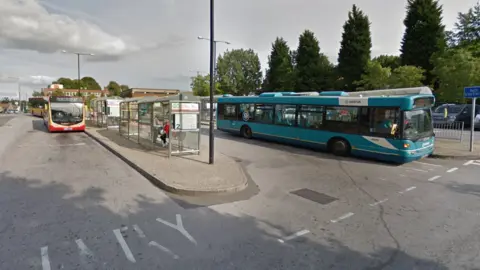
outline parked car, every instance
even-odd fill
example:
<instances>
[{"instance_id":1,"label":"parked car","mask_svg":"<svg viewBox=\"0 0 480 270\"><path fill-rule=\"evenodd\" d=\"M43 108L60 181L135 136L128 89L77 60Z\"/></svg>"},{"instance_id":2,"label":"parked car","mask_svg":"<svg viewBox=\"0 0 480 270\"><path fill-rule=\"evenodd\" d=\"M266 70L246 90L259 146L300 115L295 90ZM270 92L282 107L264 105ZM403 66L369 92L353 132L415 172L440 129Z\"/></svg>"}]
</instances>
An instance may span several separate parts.
<instances>
[{"instance_id":1,"label":"parked car","mask_svg":"<svg viewBox=\"0 0 480 270\"><path fill-rule=\"evenodd\" d=\"M436 108L432 113L433 123L435 127L440 127L456 122L463 122L465 127L471 127L471 112L472 104L462 104L458 105L450 104L445 104ZM475 116L480 115L480 105L476 105L475 110ZM480 121L475 122L475 128L480 128ZM447 109L447 117L445 117L445 109Z\"/></svg>"}]
</instances>

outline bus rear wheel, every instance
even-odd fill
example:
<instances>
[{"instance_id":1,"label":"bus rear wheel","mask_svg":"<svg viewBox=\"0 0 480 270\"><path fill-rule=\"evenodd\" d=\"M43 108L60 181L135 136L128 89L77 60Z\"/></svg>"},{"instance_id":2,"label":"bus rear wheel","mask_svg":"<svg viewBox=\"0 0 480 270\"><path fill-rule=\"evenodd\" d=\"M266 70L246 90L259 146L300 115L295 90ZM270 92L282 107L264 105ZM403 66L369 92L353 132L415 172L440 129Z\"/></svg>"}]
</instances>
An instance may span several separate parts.
<instances>
[{"instance_id":1,"label":"bus rear wheel","mask_svg":"<svg viewBox=\"0 0 480 270\"><path fill-rule=\"evenodd\" d=\"M329 149L334 155L339 156L348 156L350 153L350 149L351 149L349 144L346 140L342 139L333 139L329 144Z\"/></svg>"},{"instance_id":2,"label":"bus rear wheel","mask_svg":"<svg viewBox=\"0 0 480 270\"><path fill-rule=\"evenodd\" d=\"M249 139L253 138L252 137L252 131L250 127L245 125L243 126L242 126L241 130L241 134L244 138Z\"/></svg>"}]
</instances>

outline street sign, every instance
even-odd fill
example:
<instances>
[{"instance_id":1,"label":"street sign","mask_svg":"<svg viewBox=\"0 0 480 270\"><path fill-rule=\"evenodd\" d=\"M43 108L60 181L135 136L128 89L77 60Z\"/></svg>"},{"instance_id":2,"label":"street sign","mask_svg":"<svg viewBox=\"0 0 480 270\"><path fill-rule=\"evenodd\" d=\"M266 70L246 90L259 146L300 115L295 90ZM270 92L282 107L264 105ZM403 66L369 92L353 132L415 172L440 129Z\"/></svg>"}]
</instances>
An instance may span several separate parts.
<instances>
[{"instance_id":1,"label":"street sign","mask_svg":"<svg viewBox=\"0 0 480 270\"><path fill-rule=\"evenodd\" d=\"M480 86L472 86L468 87L465 87L464 90L464 97L467 98L476 98L480 97Z\"/></svg>"}]
</instances>

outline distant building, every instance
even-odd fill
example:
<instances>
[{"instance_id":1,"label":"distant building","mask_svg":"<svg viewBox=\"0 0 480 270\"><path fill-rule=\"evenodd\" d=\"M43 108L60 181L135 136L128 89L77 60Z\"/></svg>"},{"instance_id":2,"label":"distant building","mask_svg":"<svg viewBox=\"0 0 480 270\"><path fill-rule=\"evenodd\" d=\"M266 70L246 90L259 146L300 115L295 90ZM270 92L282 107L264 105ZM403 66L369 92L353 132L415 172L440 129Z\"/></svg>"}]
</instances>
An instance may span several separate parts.
<instances>
[{"instance_id":1,"label":"distant building","mask_svg":"<svg viewBox=\"0 0 480 270\"><path fill-rule=\"evenodd\" d=\"M42 90L42 94L43 92L44 96L49 96L54 92L59 90L63 92L65 96L77 96L77 94L79 90L77 89L63 89L63 86L59 87L58 85L55 85L55 88L51 88L52 84L51 86L50 84L50 88L43 88ZM80 89L80 93L84 96L87 97L93 94L96 97L101 97L102 95L107 96L109 92L105 89L101 90L92 90Z\"/></svg>"},{"instance_id":2,"label":"distant building","mask_svg":"<svg viewBox=\"0 0 480 270\"><path fill-rule=\"evenodd\" d=\"M141 88L131 88L123 91L120 96L126 98L137 97L154 96L161 97L165 96L178 95L180 92L180 90L174 89L161 89Z\"/></svg>"}]
</instances>

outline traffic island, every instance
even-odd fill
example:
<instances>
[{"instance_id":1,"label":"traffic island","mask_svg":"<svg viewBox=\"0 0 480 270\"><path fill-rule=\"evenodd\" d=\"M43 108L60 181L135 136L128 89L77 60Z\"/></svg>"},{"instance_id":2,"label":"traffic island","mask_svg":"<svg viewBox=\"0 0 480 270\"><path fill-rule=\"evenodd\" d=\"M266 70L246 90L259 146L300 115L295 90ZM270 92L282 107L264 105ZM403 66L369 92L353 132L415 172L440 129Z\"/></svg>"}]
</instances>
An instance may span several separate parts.
<instances>
[{"instance_id":1,"label":"traffic island","mask_svg":"<svg viewBox=\"0 0 480 270\"><path fill-rule=\"evenodd\" d=\"M460 142L456 140L442 139L435 139L435 148L433 154L429 157L434 158L452 159L463 160L473 160L480 159L480 145L474 145L473 153L469 151L469 141ZM474 142L480 144L480 140L479 142Z\"/></svg>"},{"instance_id":2,"label":"traffic island","mask_svg":"<svg viewBox=\"0 0 480 270\"><path fill-rule=\"evenodd\" d=\"M231 158L220 153L215 153L215 164L212 165L208 164L208 148L204 145L201 146L199 155L177 156L173 156L169 158L159 151L155 149L149 149L133 141L121 136L118 131L90 127L84 132L98 142L144 176L155 185L164 190L173 193L181 195L195 196L218 193L231 193L243 190L247 187L247 177L240 164Z\"/></svg>"}]
</instances>

